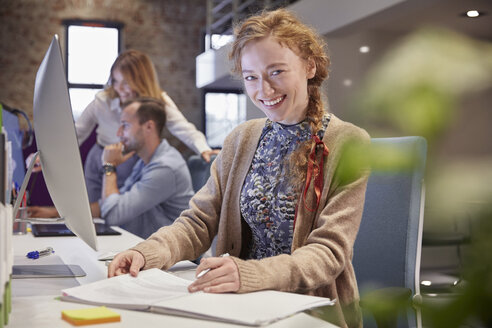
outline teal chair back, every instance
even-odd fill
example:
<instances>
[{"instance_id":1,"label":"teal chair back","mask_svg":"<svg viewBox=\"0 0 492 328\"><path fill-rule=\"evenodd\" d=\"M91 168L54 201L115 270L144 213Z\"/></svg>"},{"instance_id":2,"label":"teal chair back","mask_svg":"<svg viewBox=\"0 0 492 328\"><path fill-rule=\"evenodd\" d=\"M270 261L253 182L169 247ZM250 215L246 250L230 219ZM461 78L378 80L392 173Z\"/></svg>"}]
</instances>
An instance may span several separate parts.
<instances>
[{"instance_id":1,"label":"teal chair back","mask_svg":"<svg viewBox=\"0 0 492 328\"><path fill-rule=\"evenodd\" d=\"M207 163L200 155L193 155L188 158L187 163L189 170L191 175L193 188L195 193L202 188L210 177L210 169L212 164L216 157L216 155L212 155L210 162ZM199 264L199 262L202 257L206 257L215 256L215 250L217 239L217 237L215 237L209 250L193 262Z\"/></svg>"},{"instance_id":2,"label":"teal chair back","mask_svg":"<svg viewBox=\"0 0 492 328\"><path fill-rule=\"evenodd\" d=\"M423 137L410 137L386 138L372 138L371 145L380 151L384 149L395 150L400 154L404 154L413 159L413 165L403 170L397 170L373 168L368 181L365 204L360 229L354 247L354 253L353 262L361 297L364 316L364 327L387 326L410 327L420 326L420 313L411 309L407 311L402 311L389 325L376 324L376 320L364 308L364 295L368 292L387 287L398 287L408 291L408 296L420 295L419 284L420 259L423 222L424 188L424 176L427 147L427 143ZM387 301L391 301L389 297L385 297Z\"/></svg>"},{"instance_id":3,"label":"teal chair back","mask_svg":"<svg viewBox=\"0 0 492 328\"><path fill-rule=\"evenodd\" d=\"M212 156L211 161L207 163L200 155L193 155L188 158L187 163L189 170L191 175L193 188L196 193L207 181L210 176L210 168L212 163L215 159L215 155Z\"/></svg>"}]
</instances>

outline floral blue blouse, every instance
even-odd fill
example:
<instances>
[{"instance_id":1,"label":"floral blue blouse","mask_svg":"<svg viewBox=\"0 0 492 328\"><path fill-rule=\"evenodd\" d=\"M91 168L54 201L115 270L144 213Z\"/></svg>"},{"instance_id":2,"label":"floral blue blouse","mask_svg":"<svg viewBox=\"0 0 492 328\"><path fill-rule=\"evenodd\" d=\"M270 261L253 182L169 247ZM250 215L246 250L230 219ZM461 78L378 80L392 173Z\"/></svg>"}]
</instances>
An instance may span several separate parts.
<instances>
[{"instance_id":1,"label":"floral blue blouse","mask_svg":"<svg viewBox=\"0 0 492 328\"><path fill-rule=\"evenodd\" d=\"M257 259L283 254L290 254L292 241L296 206L299 195L299 191L293 189L289 182L286 161L291 153L298 148L299 144L311 138L311 131L309 123L305 121L292 125L285 125L271 121L267 119L255 155L241 191L240 206L242 217L250 227L252 235L252 239L250 243L248 258ZM328 123L329 117L325 115L323 134Z\"/></svg>"}]
</instances>

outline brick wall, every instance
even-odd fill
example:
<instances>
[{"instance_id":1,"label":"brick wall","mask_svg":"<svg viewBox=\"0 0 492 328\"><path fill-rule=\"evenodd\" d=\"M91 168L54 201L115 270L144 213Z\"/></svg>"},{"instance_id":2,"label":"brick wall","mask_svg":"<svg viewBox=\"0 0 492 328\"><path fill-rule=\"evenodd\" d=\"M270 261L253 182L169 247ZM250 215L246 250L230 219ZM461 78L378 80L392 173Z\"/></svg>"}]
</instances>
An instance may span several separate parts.
<instances>
[{"instance_id":1,"label":"brick wall","mask_svg":"<svg viewBox=\"0 0 492 328\"><path fill-rule=\"evenodd\" d=\"M0 9L0 102L25 110L32 119L32 105L35 74L54 34L59 34L63 46L65 41L65 34L62 19L93 19L123 22L123 49L136 49L147 53L155 63L162 88L168 92L185 116L201 130L203 120L200 93L195 86L195 57L201 52L200 48L202 29L205 25L205 1L199 0L1 0Z\"/></svg>"}]
</instances>

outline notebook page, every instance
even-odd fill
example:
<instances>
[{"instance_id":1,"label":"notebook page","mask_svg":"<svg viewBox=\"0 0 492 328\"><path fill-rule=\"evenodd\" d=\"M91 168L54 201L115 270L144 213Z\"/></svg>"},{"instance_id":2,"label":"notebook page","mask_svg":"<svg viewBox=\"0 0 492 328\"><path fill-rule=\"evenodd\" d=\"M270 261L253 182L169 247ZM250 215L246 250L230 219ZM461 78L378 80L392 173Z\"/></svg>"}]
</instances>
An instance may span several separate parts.
<instances>
[{"instance_id":1,"label":"notebook page","mask_svg":"<svg viewBox=\"0 0 492 328\"><path fill-rule=\"evenodd\" d=\"M184 315L189 314L190 316L229 322L258 326L268 324L302 311L320 306L333 305L335 302L327 298L274 291L261 291L252 293L238 294L230 294L195 293L183 298L176 298L157 303L152 306L153 312L173 313Z\"/></svg>"},{"instance_id":2,"label":"notebook page","mask_svg":"<svg viewBox=\"0 0 492 328\"><path fill-rule=\"evenodd\" d=\"M184 296L189 294L187 288L191 281L174 276L158 269L151 269L140 272L137 277L133 277L128 274L119 276L72 288L62 290L63 294L62 299L76 301L84 301L84 303L99 304L104 304L109 306L122 307L130 309L143 309L147 308L153 303Z\"/></svg>"}]
</instances>

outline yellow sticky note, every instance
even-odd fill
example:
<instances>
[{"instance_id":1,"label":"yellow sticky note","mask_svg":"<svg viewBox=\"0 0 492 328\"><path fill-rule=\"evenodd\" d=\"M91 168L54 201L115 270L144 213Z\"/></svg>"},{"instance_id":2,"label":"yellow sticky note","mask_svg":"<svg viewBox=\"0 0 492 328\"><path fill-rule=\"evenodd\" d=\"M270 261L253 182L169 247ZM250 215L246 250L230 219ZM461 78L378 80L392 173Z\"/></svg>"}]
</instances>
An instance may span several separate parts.
<instances>
[{"instance_id":1,"label":"yellow sticky note","mask_svg":"<svg viewBox=\"0 0 492 328\"><path fill-rule=\"evenodd\" d=\"M120 315L112 310L108 309L104 306L99 307L79 309L73 310L62 310L62 319L76 326L94 324L112 322L117 322L121 320Z\"/></svg>"}]
</instances>

